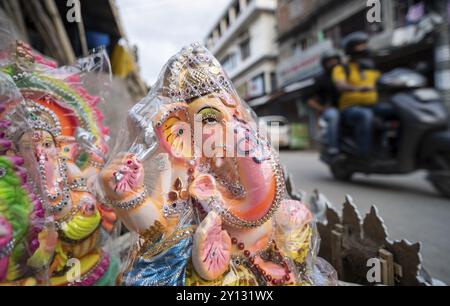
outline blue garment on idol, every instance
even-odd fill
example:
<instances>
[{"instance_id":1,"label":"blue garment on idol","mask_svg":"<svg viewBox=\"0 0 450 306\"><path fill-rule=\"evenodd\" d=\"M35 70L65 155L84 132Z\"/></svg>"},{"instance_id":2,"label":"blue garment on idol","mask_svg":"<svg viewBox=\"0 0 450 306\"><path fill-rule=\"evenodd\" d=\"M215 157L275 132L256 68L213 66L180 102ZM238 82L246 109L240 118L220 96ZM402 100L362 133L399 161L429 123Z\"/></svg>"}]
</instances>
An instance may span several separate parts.
<instances>
[{"instance_id":1,"label":"blue garment on idol","mask_svg":"<svg viewBox=\"0 0 450 306\"><path fill-rule=\"evenodd\" d=\"M185 283L186 268L191 255L193 236L189 236L168 249L164 252L150 259L145 259L141 257L135 262L131 271L125 275L123 280L125 285L130 286L183 286Z\"/></svg>"}]
</instances>

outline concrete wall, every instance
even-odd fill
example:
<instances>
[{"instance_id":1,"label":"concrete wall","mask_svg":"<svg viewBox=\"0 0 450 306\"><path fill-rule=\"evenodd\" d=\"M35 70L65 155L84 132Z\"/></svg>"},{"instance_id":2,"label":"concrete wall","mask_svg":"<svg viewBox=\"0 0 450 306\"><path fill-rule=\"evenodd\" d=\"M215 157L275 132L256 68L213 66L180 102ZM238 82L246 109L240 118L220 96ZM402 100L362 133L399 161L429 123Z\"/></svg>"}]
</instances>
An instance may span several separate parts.
<instances>
[{"instance_id":1,"label":"concrete wall","mask_svg":"<svg viewBox=\"0 0 450 306\"><path fill-rule=\"evenodd\" d=\"M230 54L235 54L236 58L236 66L232 69L228 69L227 73L235 84L236 87L240 87L262 73L265 73L265 94L272 92L270 74L276 70L276 59L278 52L276 38L277 34L276 29L276 19L273 12L267 11L260 11L253 16L251 20L246 23L246 26L238 29L235 36L227 42L226 46L214 55L222 62ZM248 36L250 40L250 56L242 61L240 46L243 36ZM257 0L261 2L266 0Z\"/></svg>"}]
</instances>

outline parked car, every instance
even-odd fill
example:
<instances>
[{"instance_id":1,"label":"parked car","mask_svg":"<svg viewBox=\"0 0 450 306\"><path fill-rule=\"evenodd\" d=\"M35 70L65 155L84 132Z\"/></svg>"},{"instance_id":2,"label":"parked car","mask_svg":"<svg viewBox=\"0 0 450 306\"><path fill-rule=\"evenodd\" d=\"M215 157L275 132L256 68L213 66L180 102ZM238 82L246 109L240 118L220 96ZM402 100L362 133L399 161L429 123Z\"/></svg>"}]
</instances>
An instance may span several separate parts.
<instances>
[{"instance_id":1,"label":"parked car","mask_svg":"<svg viewBox=\"0 0 450 306\"><path fill-rule=\"evenodd\" d=\"M291 130L289 121L283 116L264 116L260 118L261 122L267 126L267 134L272 144L276 148L289 148L290 144L290 136Z\"/></svg>"}]
</instances>

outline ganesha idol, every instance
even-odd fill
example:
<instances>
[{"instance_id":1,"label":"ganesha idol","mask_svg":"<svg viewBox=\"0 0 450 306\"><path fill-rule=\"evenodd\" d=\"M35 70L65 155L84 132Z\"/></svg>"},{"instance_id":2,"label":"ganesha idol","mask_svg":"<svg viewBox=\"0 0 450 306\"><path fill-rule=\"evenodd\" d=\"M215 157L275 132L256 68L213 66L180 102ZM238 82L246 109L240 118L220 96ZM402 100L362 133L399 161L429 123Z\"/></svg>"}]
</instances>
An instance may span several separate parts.
<instances>
[{"instance_id":1,"label":"ganesha idol","mask_svg":"<svg viewBox=\"0 0 450 306\"><path fill-rule=\"evenodd\" d=\"M9 147L4 156L19 156L23 161L29 192L42 205L46 216L40 220L42 229L38 234L36 247L22 263L29 270L48 269L45 276L35 282L54 285L76 285L113 284L116 276L117 264L116 260L101 248L113 230L116 219L114 212L99 202L93 191L92 184L104 164L108 148L106 144L107 130L102 124L101 114L95 105L99 98L90 96L81 85L78 75L59 75L57 70L42 64L26 45L18 43L16 52L15 63L2 69L14 82L20 92L20 96L3 103L0 118L6 123L5 134ZM7 268L4 274L0 274L0 284L9 284L22 283L31 277L25 273L15 273ZM13 206L6 206L0 212L9 218L8 222L14 224ZM15 241L10 244L11 254L21 241ZM44 73L43 67L53 73Z\"/></svg>"},{"instance_id":2,"label":"ganesha idol","mask_svg":"<svg viewBox=\"0 0 450 306\"><path fill-rule=\"evenodd\" d=\"M131 142L117 149L99 176L105 202L109 203L123 223L136 234L137 240L130 252L129 261L121 276L123 285L303 285L315 283L310 275L314 269L314 250L312 216L305 204L286 198L283 174L275 151L270 144L258 131L253 113L239 98L217 60L202 45L194 44L185 48L171 59L160 74L161 79L147 96L129 111L128 128L122 136Z\"/></svg>"}]
</instances>

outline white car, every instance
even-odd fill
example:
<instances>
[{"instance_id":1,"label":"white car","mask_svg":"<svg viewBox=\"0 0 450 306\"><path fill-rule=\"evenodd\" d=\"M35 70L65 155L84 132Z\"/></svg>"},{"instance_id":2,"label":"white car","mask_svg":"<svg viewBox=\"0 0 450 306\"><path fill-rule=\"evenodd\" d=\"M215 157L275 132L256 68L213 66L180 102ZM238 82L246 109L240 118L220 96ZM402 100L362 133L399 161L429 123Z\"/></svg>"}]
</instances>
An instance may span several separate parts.
<instances>
[{"instance_id":1,"label":"white car","mask_svg":"<svg viewBox=\"0 0 450 306\"><path fill-rule=\"evenodd\" d=\"M290 145L290 125L288 120L283 116L264 116L259 118L261 123L265 124L267 128L267 135L272 144L275 148L288 148Z\"/></svg>"}]
</instances>

